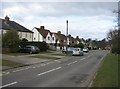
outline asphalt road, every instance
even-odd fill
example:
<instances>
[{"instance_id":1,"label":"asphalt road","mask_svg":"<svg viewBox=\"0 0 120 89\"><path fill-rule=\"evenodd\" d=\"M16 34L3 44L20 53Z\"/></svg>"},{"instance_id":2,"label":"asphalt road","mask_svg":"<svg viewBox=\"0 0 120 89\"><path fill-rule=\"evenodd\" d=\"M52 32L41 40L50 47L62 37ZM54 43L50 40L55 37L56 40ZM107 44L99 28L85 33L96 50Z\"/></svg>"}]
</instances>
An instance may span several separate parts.
<instances>
[{"instance_id":1,"label":"asphalt road","mask_svg":"<svg viewBox=\"0 0 120 89\"><path fill-rule=\"evenodd\" d=\"M101 62L103 58L107 53L106 51L98 50L94 51L90 51L89 53L85 53L85 55L83 56L73 56L67 57L57 60L50 61L48 62L35 65L21 68L16 69L8 71L6 71L6 75L2 76L2 86L0 87L88 87L95 74L95 73L98 69Z\"/></svg>"}]
</instances>

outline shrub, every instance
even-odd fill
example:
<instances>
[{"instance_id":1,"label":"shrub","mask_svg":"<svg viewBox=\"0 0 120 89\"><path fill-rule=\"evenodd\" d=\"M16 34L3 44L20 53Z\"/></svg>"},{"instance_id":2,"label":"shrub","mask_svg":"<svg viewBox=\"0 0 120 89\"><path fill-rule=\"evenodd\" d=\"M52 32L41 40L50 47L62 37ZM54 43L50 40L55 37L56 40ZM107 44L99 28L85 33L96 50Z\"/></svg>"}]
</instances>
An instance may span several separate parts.
<instances>
[{"instance_id":1,"label":"shrub","mask_svg":"<svg viewBox=\"0 0 120 89\"><path fill-rule=\"evenodd\" d=\"M84 47L85 46L81 43L80 43L76 45L74 45L74 47L78 47L83 49Z\"/></svg>"},{"instance_id":2,"label":"shrub","mask_svg":"<svg viewBox=\"0 0 120 89\"><path fill-rule=\"evenodd\" d=\"M10 52L17 52L18 51L19 43L20 41L19 36L16 30L12 29L8 31L4 34L3 33L2 43L2 47L5 48L9 48L10 50Z\"/></svg>"}]
</instances>

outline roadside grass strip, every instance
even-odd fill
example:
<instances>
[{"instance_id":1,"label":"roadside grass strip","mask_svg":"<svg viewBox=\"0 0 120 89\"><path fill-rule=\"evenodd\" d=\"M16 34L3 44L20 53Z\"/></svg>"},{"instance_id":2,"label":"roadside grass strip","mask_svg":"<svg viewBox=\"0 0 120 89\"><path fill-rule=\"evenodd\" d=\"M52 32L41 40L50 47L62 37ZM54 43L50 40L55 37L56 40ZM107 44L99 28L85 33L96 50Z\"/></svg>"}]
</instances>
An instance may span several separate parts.
<instances>
[{"instance_id":1,"label":"roadside grass strip","mask_svg":"<svg viewBox=\"0 0 120 89\"><path fill-rule=\"evenodd\" d=\"M105 58L99 70L98 71L96 76L94 80L93 81L92 87L118 87L118 63L120 63L120 59L118 59L120 56L120 55L116 55L111 53L109 53Z\"/></svg>"},{"instance_id":2,"label":"roadside grass strip","mask_svg":"<svg viewBox=\"0 0 120 89\"><path fill-rule=\"evenodd\" d=\"M23 66L24 64L17 62L4 59L2 59L2 66L14 67Z\"/></svg>"},{"instance_id":3,"label":"roadside grass strip","mask_svg":"<svg viewBox=\"0 0 120 89\"><path fill-rule=\"evenodd\" d=\"M49 51L40 51L39 54L44 54L48 53L49 54L54 52L55 51L51 51L47 50Z\"/></svg>"},{"instance_id":4,"label":"roadside grass strip","mask_svg":"<svg viewBox=\"0 0 120 89\"><path fill-rule=\"evenodd\" d=\"M58 57L49 56L45 55L47 56L39 55L35 55L37 56L28 56L34 58L47 59L58 59Z\"/></svg>"}]
</instances>

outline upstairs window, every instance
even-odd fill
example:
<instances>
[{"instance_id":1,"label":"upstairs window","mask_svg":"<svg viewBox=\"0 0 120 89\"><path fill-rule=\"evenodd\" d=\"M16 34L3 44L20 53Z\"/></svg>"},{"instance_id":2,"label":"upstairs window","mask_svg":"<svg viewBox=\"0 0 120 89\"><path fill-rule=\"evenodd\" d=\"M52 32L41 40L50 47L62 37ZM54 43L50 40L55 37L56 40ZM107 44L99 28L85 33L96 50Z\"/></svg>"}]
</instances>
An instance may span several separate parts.
<instances>
[{"instance_id":1,"label":"upstairs window","mask_svg":"<svg viewBox=\"0 0 120 89\"><path fill-rule=\"evenodd\" d=\"M48 40L50 40L50 37L48 37Z\"/></svg>"},{"instance_id":2,"label":"upstairs window","mask_svg":"<svg viewBox=\"0 0 120 89\"><path fill-rule=\"evenodd\" d=\"M54 40L54 37L51 38Z\"/></svg>"}]
</instances>

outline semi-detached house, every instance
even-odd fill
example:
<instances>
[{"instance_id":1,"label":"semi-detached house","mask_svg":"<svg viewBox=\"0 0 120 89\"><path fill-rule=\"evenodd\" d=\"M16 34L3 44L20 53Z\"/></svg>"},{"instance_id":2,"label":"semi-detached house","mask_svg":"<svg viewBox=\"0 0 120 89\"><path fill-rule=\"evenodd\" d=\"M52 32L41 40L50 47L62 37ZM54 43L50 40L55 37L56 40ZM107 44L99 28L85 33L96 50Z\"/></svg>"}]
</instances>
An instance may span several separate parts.
<instances>
[{"instance_id":1,"label":"semi-detached house","mask_svg":"<svg viewBox=\"0 0 120 89\"><path fill-rule=\"evenodd\" d=\"M29 41L33 41L33 32L21 25L14 21L11 21L9 17L7 16L6 15L5 19L0 19L0 23L2 24L0 27L0 31L1 33L0 34L3 34L12 29L17 30L19 37L21 40L25 38L26 39Z\"/></svg>"},{"instance_id":2,"label":"semi-detached house","mask_svg":"<svg viewBox=\"0 0 120 89\"><path fill-rule=\"evenodd\" d=\"M56 42L52 44L56 44L55 45L57 49L57 50L61 50L66 49L66 44L67 38L63 33L62 35L60 31L56 32L58 33L53 33L52 36L54 36L55 41L53 42Z\"/></svg>"},{"instance_id":3,"label":"semi-detached house","mask_svg":"<svg viewBox=\"0 0 120 89\"><path fill-rule=\"evenodd\" d=\"M51 48L59 50L61 49L65 49L66 43L66 37L63 33L62 35L60 31L58 31L58 33L53 32L49 32L51 31L47 29L43 26L40 26L40 28L34 27L32 31L34 32L33 39L34 40L32 41L41 42L45 41Z\"/></svg>"},{"instance_id":4,"label":"semi-detached house","mask_svg":"<svg viewBox=\"0 0 120 89\"><path fill-rule=\"evenodd\" d=\"M34 32L33 39L33 41L39 42L43 42L43 41L49 44L52 43L52 33L48 30L44 28L46 27L42 26L40 28L34 27L32 31Z\"/></svg>"},{"instance_id":5,"label":"semi-detached house","mask_svg":"<svg viewBox=\"0 0 120 89\"><path fill-rule=\"evenodd\" d=\"M34 27L32 31L34 32L33 39L33 41L39 42L43 42L43 41L47 43L50 47L52 49L61 50L66 49L66 45L68 45L70 47L74 46L75 44L79 44L80 42L80 40L78 36L75 38L70 35L66 37L64 34L61 34L61 31L56 32L58 33L52 32L44 27L45 26L40 26L40 28Z\"/></svg>"}]
</instances>

